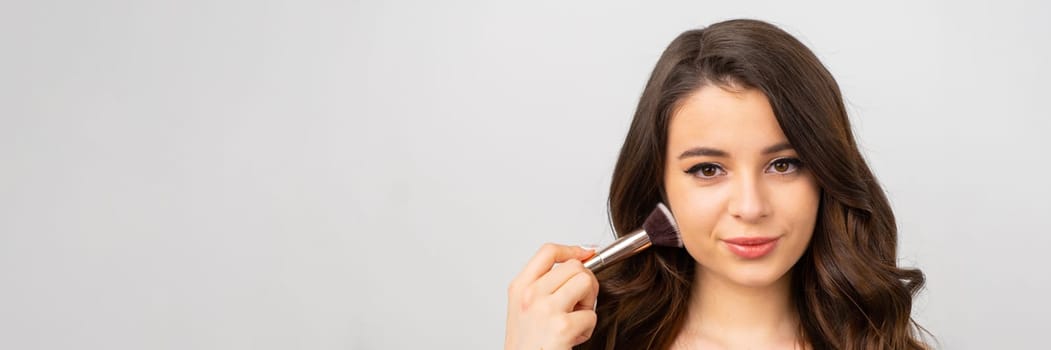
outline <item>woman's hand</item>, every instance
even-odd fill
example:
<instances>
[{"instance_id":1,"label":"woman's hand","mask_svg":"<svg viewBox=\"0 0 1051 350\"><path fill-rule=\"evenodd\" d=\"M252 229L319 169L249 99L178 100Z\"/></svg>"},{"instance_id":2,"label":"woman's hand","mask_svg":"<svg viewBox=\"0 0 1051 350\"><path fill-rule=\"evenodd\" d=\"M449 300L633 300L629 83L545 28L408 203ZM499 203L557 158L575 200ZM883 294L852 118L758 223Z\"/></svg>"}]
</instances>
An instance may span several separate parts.
<instances>
[{"instance_id":1,"label":"woman's hand","mask_svg":"<svg viewBox=\"0 0 1051 350\"><path fill-rule=\"evenodd\" d=\"M594 309L600 285L594 274L583 266L581 261L590 257L595 252L579 247L548 243L543 245L509 286L505 350L555 350L568 349L589 339L597 321Z\"/></svg>"}]
</instances>

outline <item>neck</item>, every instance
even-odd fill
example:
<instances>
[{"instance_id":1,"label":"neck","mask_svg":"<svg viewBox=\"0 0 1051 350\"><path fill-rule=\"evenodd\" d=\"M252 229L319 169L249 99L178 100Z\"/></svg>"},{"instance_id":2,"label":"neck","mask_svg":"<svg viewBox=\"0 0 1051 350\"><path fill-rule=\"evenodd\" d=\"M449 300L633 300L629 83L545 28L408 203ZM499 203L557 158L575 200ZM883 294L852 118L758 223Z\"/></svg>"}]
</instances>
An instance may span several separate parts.
<instances>
[{"instance_id":1,"label":"neck","mask_svg":"<svg viewBox=\"0 0 1051 350\"><path fill-rule=\"evenodd\" d=\"M729 348L780 348L784 346L791 347L796 344L799 322L797 312L791 298L791 271L771 285L761 286L748 286L742 285L710 272L698 263L695 273L688 314L683 330L684 336L706 343L713 342Z\"/></svg>"}]
</instances>

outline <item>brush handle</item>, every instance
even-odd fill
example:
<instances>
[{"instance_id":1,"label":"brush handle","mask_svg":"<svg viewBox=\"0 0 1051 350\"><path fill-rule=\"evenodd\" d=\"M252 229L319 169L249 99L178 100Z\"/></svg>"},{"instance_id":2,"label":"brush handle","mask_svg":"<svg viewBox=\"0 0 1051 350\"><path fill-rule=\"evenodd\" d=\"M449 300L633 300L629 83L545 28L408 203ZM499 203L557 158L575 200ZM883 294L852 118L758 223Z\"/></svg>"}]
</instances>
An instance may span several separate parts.
<instances>
[{"instance_id":1,"label":"brush handle","mask_svg":"<svg viewBox=\"0 0 1051 350\"><path fill-rule=\"evenodd\" d=\"M609 266L626 258L634 255L653 245L646 231L640 229L623 236L604 248L601 249L593 256L588 260L584 262L584 266L594 272L597 272Z\"/></svg>"}]
</instances>

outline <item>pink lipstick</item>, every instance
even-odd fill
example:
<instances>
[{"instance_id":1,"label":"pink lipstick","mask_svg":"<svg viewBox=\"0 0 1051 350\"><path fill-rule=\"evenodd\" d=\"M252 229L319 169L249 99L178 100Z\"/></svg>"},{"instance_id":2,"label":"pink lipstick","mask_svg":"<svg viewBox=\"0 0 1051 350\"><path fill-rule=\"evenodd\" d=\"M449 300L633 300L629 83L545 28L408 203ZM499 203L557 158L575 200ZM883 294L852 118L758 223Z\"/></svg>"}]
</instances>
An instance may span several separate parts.
<instances>
[{"instance_id":1,"label":"pink lipstick","mask_svg":"<svg viewBox=\"0 0 1051 350\"><path fill-rule=\"evenodd\" d=\"M737 238L731 238L722 240L731 252L745 259L756 259L766 255L774 250L778 241L779 237L741 237Z\"/></svg>"}]
</instances>

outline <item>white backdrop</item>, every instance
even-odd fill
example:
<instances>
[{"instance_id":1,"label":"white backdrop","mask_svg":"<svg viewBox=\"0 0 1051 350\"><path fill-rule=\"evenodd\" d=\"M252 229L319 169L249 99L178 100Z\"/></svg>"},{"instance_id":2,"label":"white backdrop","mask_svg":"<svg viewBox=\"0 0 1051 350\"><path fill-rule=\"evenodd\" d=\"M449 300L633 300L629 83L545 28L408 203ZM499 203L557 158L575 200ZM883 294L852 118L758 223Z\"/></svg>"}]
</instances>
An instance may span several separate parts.
<instances>
[{"instance_id":1,"label":"white backdrop","mask_svg":"<svg viewBox=\"0 0 1051 350\"><path fill-rule=\"evenodd\" d=\"M0 349L493 349L502 346L507 283L542 242L599 243L610 241L605 209L609 178L639 94L662 49L681 31L726 19L748 17L772 21L800 38L818 54L842 86L860 144L892 201L899 222L901 264L923 268L929 284L915 305L915 317L949 349L1020 349L1046 346L1051 281L1047 219L1050 207L1047 83L1051 78L1051 6L1033 1L825 3L748 2L468 1L5 1L0 9Z\"/></svg>"}]
</instances>

